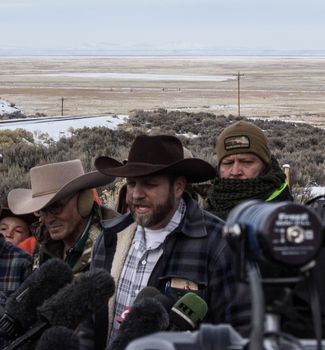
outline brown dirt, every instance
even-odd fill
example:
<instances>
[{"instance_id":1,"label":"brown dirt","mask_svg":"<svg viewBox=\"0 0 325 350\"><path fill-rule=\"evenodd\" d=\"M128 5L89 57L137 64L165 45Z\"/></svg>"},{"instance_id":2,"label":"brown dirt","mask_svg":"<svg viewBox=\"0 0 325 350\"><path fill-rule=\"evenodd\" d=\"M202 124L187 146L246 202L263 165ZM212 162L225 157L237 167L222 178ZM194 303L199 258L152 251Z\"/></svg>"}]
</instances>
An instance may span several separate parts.
<instances>
[{"instance_id":1,"label":"brown dirt","mask_svg":"<svg viewBox=\"0 0 325 350\"><path fill-rule=\"evenodd\" d=\"M126 80L71 77L61 76L45 76L41 74L54 74L66 72L101 73L139 73L185 75L224 75L243 74L240 81L240 111L242 116L276 118L294 121L302 121L325 128L325 58L191 58L88 58L53 57L23 58L9 58L1 57L0 62L0 97L14 103L27 114L44 113L48 115L59 115L61 111L61 97L64 97L64 115L82 115L127 114L134 109L154 109L158 108L175 109L194 112L203 111L218 114L238 114L238 85L236 80L221 82Z\"/></svg>"}]
</instances>

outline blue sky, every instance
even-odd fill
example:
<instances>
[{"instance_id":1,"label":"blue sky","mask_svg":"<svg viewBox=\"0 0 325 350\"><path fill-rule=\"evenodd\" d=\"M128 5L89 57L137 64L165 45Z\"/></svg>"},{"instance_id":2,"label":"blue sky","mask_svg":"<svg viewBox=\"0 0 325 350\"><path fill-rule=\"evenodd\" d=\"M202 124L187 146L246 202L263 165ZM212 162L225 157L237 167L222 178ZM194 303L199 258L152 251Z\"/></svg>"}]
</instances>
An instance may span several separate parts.
<instances>
[{"instance_id":1,"label":"blue sky","mask_svg":"<svg viewBox=\"0 0 325 350\"><path fill-rule=\"evenodd\" d=\"M16 47L40 49L51 48L65 48L150 49L226 49L231 48L281 50L325 50L325 0L319 0L120 0L0 0L0 20L1 48Z\"/></svg>"}]
</instances>

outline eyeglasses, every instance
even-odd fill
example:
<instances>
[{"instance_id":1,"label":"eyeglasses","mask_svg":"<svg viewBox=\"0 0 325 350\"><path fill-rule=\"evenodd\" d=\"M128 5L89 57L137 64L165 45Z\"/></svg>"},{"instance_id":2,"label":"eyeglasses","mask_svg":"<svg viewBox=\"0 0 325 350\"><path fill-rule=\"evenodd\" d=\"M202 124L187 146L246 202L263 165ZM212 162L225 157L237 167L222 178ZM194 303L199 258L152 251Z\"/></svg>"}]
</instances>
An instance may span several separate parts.
<instances>
[{"instance_id":1,"label":"eyeglasses","mask_svg":"<svg viewBox=\"0 0 325 350\"><path fill-rule=\"evenodd\" d=\"M35 212L33 214L39 217L44 216L49 213L50 214L54 215L58 215L62 213L62 212L66 206L75 195L71 195L73 196L70 196L64 200L58 201L42 209Z\"/></svg>"}]
</instances>

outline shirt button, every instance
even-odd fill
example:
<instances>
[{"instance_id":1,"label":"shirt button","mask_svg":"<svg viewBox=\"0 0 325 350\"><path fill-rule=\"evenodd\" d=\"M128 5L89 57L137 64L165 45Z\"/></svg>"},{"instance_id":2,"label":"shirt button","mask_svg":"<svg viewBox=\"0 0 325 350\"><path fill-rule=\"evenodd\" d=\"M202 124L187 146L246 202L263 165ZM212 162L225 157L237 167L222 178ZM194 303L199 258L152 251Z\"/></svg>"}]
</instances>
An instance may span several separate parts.
<instances>
[{"instance_id":1,"label":"shirt button","mask_svg":"<svg viewBox=\"0 0 325 350\"><path fill-rule=\"evenodd\" d=\"M146 264L146 260L142 260L141 264L142 262L142 265L144 265Z\"/></svg>"}]
</instances>

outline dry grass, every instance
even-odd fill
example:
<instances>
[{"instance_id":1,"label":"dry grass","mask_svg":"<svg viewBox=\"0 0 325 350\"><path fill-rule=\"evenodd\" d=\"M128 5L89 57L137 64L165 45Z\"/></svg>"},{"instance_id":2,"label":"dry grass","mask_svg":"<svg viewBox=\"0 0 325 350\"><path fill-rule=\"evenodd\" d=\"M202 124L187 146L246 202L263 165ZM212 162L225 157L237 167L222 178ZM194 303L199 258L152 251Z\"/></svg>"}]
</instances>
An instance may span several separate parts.
<instances>
[{"instance_id":1,"label":"dry grass","mask_svg":"<svg viewBox=\"0 0 325 350\"><path fill-rule=\"evenodd\" d=\"M160 108L197 112L201 111L227 115L232 114L237 115L237 81L216 82L125 80L118 80L87 78L71 78L59 76L43 76L39 74L71 72L98 73L138 73L186 75L232 75L240 71L244 75L241 79L241 115L248 117L277 118L283 120L298 120L325 128L325 74L325 58L243 58L107 58L69 58L59 57L53 58L44 57L40 58L0 58L1 71L0 80L0 97L14 103L27 114L44 113L48 115L59 115L61 111L61 97L64 97L64 112L68 115L100 115L112 113L127 114L134 109L150 110Z\"/></svg>"}]
</instances>

